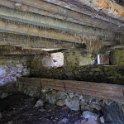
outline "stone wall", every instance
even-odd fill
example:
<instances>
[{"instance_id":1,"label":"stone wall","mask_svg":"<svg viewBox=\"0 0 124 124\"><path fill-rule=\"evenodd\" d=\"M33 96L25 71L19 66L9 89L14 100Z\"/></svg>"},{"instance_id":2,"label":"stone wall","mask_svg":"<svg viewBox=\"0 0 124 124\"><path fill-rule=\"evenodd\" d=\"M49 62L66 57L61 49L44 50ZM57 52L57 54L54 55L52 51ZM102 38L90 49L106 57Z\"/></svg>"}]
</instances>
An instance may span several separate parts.
<instances>
[{"instance_id":1,"label":"stone wall","mask_svg":"<svg viewBox=\"0 0 124 124\"><path fill-rule=\"evenodd\" d=\"M94 64L94 59L96 59L91 56L93 55L87 52L87 51L82 48L83 49L71 49L65 52L64 55L64 60L65 64L63 65L68 66L77 66L90 65Z\"/></svg>"},{"instance_id":2,"label":"stone wall","mask_svg":"<svg viewBox=\"0 0 124 124\"><path fill-rule=\"evenodd\" d=\"M16 82L17 78L23 76L28 76L30 73L30 58L26 57L0 57L0 86L5 85L9 83L13 83Z\"/></svg>"},{"instance_id":3,"label":"stone wall","mask_svg":"<svg viewBox=\"0 0 124 124\"><path fill-rule=\"evenodd\" d=\"M111 54L111 58L112 64L119 65L124 65L124 49L116 49L112 50Z\"/></svg>"},{"instance_id":4,"label":"stone wall","mask_svg":"<svg viewBox=\"0 0 124 124\"><path fill-rule=\"evenodd\" d=\"M18 90L19 91L30 96L40 98L40 100L42 99L44 103L48 102L48 103L59 106L61 107L66 106L72 110L75 111L80 111L80 112L84 111L88 111L97 113L99 117L102 116L104 121L104 123L113 124L123 124L124 120L124 105L122 104L120 104L111 100L107 100L95 97L89 96L81 95L74 93L68 93L51 89L50 89L39 87L36 85L31 85L31 83L27 83L23 84L21 83L17 83L17 86L16 86Z\"/></svg>"},{"instance_id":5,"label":"stone wall","mask_svg":"<svg viewBox=\"0 0 124 124\"><path fill-rule=\"evenodd\" d=\"M36 67L35 64L37 63L33 62L31 68L31 76L33 77L50 78L54 79L69 80L86 81L102 83L101 82L109 83L124 84L124 66L107 66L101 65L97 66L93 65L89 66L77 66L69 67L69 66L58 68L50 68L52 69L45 68L41 66Z\"/></svg>"}]
</instances>

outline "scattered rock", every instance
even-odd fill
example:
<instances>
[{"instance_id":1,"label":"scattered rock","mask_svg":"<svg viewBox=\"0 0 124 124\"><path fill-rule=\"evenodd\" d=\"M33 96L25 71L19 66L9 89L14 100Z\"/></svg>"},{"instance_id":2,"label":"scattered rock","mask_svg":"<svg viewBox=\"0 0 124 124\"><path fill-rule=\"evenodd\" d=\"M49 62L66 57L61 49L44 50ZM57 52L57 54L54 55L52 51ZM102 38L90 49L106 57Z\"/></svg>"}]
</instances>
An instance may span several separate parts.
<instances>
[{"instance_id":1,"label":"scattered rock","mask_svg":"<svg viewBox=\"0 0 124 124\"><path fill-rule=\"evenodd\" d=\"M10 121L6 124L14 124L14 122L12 121Z\"/></svg>"},{"instance_id":2,"label":"scattered rock","mask_svg":"<svg viewBox=\"0 0 124 124\"><path fill-rule=\"evenodd\" d=\"M42 94L43 93L46 93L47 91L47 89L41 89Z\"/></svg>"},{"instance_id":3,"label":"scattered rock","mask_svg":"<svg viewBox=\"0 0 124 124\"><path fill-rule=\"evenodd\" d=\"M98 120L96 119L98 119L98 115L89 111L84 111L82 117L86 119Z\"/></svg>"},{"instance_id":4,"label":"scattered rock","mask_svg":"<svg viewBox=\"0 0 124 124\"><path fill-rule=\"evenodd\" d=\"M79 120L74 123L75 124L101 124L99 122L94 120L95 119L90 119L86 120Z\"/></svg>"},{"instance_id":5,"label":"scattered rock","mask_svg":"<svg viewBox=\"0 0 124 124\"><path fill-rule=\"evenodd\" d=\"M30 70L26 68L23 69L23 74L24 76L28 76L30 74Z\"/></svg>"},{"instance_id":6,"label":"scattered rock","mask_svg":"<svg viewBox=\"0 0 124 124\"><path fill-rule=\"evenodd\" d=\"M5 63L5 65L1 65L0 68L0 85L2 86L9 83L14 82L17 80L17 77L20 77L25 75L28 76L30 72L28 68L23 65L25 64L22 63L18 64L15 62L13 63Z\"/></svg>"},{"instance_id":7,"label":"scattered rock","mask_svg":"<svg viewBox=\"0 0 124 124\"><path fill-rule=\"evenodd\" d=\"M5 68L1 67L0 68L0 77L1 77L5 76L6 72Z\"/></svg>"},{"instance_id":8,"label":"scattered rock","mask_svg":"<svg viewBox=\"0 0 124 124\"><path fill-rule=\"evenodd\" d=\"M87 119L89 120L82 124L101 124L99 122L91 118L89 119Z\"/></svg>"},{"instance_id":9,"label":"scattered rock","mask_svg":"<svg viewBox=\"0 0 124 124\"><path fill-rule=\"evenodd\" d=\"M64 118L57 123L59 124L67 124L69 121L69 119L65 118Z\"/></svg>"},{"instance_id":10,"label":"scattered rock","mask_svg":"<svg viewBox=\"0 0 124 124\"><path fill-rule=\"evenodd\" d=\"M95 109L99 111L101 110L101 106L97 104L91 104L91 106L90 104L91 108Z\"/></svg>"},{"instance_id":11,"label":"scattered rock","mask_svg":"<svg viewBox=\"0 0 124 124\"><path fill-rule=\"evenodd\" d=\"M90 111L91 110L91 106L85 103L83 104L81 104L81 110L85 111L84 110Z\"/></svg>"},{"instance_id":12,"label":"scattered rock","mask_svg":"<svg viewBox=\"0 0 124 124\"><path fill-rule=\"evenodd\" d=\"M51 104L55 105L57 100L57 94L53 92L50 92L46 94L46 100Z\"/></svg>"},{"instance_id":13,"label":"scattered rock","mask_svg":"<svg viewBox=\"0 0 124 124\"><path fill-rule=\"evenodd\" d=\"M63 100L58 100L56 104L56 105L61 107L65 105L65 101Z\"/></svg>"},{"instance_id":14,"label":"scattered rock","mask_svg":"<svg viewBox=\"0 0 124 124\"><path fill-rule=\"evenodd\" d=\"M2 99L7 97L9 95L7 93L3 93L1 94L0 95L1 100Z\"/></svg>"},{"instance_id":15,"label":"scattered rock","mask_svg":"<svg viewBox=\"0 0 124 124\"><path fill-rule=\"evenodd\" d=\"M39 108L39 107L43 107L44 104L42 100L40 98L36 103L34 107Z\"/></svg>"},{"instance_id":16,"label":"scattered rock","mask_svg":"<svg viewBox=\"0 0 124 124\"><path fill-rule=\"evenodd\" d=\"M104 116L100 117L100 122L103 124L105 123L104 117L102 117Z\"/></svg>"},{"instance_id":17,"label":"scattered rock","mask_svg":"<svg viewBox=\"0 0 124 124\"><path fill-rule=\"evenodd\" d=\"M87 120L78 120L73 124L84 124L86 121Z\"/></svg>"},{"instance_id":18,"label":"scattered rock","mask_svg":"<svg viewBox=\"0 0 124 124\"><path fill-rule=\"evenodd\" d=\"M70 109L74 111L78 111L80 109L79 106L80 105L79 98L77 97L72 97L74 98L67 97L65 100L65 102L66 106L70 108Z\"/></svg>"},{"instance_id":19,"label":"scattered rock","mask_svg":"<svg viewBox=\"0 0 124 124\"><path fill-rule=\"evenodd\" d=\"M65 92L63 92L59 91L57 94L57 99L66 99L67 95Z\"/></svg>"},{"instance_id":20,"label":"scattered rock","mask_svg":"<svg viewBox=\"0 0 124 124\"><path fill-rule=\"evenodd\" d=\"M106 122L111 122L113 124L124 124L124 114L122 110L122 108L120 108L118 104L115 102L113 102L109 105L105 104L102 111L104 115L104 118Z\"/></svg>"},{"instance_id":21,"label":"scattered rock","mask_svg":"<svg viewBox=\"0 0 124 124\"><path fill-rule=\"evenodd\" d=\"M43 108L42 108L38 111L43 112L47 111Z\"/></svg>"},{"instance_id":22,"label":"scattered rock","mask_svg":"<svg viewBox=\"0 0 124 124\"><path fill-rule=\"evenodd\" d=\"M72 98L76 95L74 93L70 93L68 94L70 98Z\"/></svg>"}]
</instances>

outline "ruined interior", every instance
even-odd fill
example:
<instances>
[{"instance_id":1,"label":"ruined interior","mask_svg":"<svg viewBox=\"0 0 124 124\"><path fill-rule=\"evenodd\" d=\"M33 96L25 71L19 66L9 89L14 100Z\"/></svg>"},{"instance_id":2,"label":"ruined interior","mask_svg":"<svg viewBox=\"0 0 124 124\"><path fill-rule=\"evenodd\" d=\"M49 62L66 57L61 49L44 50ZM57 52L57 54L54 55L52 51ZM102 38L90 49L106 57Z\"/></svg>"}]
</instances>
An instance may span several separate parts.
<instances>
[{"instance_id":1,"label":"ruined interior","mask_svg":"<svg viewBox=\"0 0 124 124\"><path fill-rule=\"evenodd\" d=\"M124 124L124 0L0 0L0 124Z\"/></svg>"}]
</instances>

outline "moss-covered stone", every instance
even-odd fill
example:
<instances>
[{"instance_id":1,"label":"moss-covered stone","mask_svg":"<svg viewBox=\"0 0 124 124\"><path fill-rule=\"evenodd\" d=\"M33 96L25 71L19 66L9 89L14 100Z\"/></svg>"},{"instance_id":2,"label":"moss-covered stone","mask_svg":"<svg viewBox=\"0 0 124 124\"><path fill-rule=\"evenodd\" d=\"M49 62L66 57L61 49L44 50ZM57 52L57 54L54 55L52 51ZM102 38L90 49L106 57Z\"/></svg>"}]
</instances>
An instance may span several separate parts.
<instances>
[{"instance_id":1,"label":"moss-covered stone","mask_svg":"<svg viewBox=\"0 0 124 124\"><path fill-rule=\"evenodd\" d=\"M39 68L38 69L34 68L31 69L31 76L35 77L50 78L66 80L71 80L86 81L97 82L101 83L102 82L109 83L124 84L124 74L123 69L124 71L124 66L94 66L90 65L92 66L77 66L73 67L72 65L72 67L68 66L59 68L50 68L52 69L44 68L43 66L43 68L39 66Z\"/></svg>"},{"instance_id":2,"label":"moss-covered stone","mask_svg":"<svg viewBox=\"0 0 124 124\"><path fill-rule=\"evenodd\" d=\"M111 60L113 64L118 65L124 65L124 49L116 49L112 50L112 56Z\"/></svg>"}]
</instances>

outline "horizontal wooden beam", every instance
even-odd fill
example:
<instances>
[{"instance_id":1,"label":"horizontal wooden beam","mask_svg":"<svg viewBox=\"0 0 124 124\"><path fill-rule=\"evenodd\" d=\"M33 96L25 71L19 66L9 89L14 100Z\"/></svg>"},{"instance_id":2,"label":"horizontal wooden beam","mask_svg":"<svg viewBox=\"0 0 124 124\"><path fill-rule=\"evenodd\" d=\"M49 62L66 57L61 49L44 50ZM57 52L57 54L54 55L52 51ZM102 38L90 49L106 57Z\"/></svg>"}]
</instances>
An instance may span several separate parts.
<instances>
[{"instance_id":1,"label":"horizontal wooden beam","mask_svg":"<svg viewBox=\"0 0 124 124\"><path fill-rule=\"evenodd\" d=\"M108 14L108 15L113 17L116 18L117 18L124 21L123 16L124 18L124 7L118 4L114 1L114 2L110 0L104 0L100 1L102 0L96 0L98 1L94 0L90 1L92 0L87 0L87 2L83 1L84 0L79 0L80 3L84 4L93 8L102 10L103 12Z\"/></svg>"},{"instance_id":2,"label":"horizontal wooden beam","mask_svg":"<svg viewBox=\"0 0 124 124\"><path fill-rule=\"evenodd\" d=\"M49 3L53 3L52 4L67 8L74 11L88 15L93 16L94 16L94 18L106 21L107 22L112 23L117 25L121 25L123 28L124 26L123 22L122 22L117 19L111 17L106 14L104 14L104 13L100 11L97 11L94 9L89 8L91 7L87 8L89 7L83 4L78 0L79 1L75 0L77 1L73 0L75 1L64 0L60 1L62 0L42 0L45 1ZM82 2L84 2L83 0Z\"/></svg>"},{"instance_id":3,"label":"horizontal wooden beam","mask_svg":"<svg viewBox=\"0 0 124 124\"><path fill-rule=\"evenodd\" d=\"M20 46L24 48L49 48L47 49L52 48L65 48L69 49L67 48L77 47L81 47L81 44L79 43L69 42L57 40L50 39L44 38L33 36L26 35L22 35L10 33L1 32L0 35L0 45L7 45Z\"/></svg>"},{"instance_id":4,"label":"horizontal wooden beam","mask_svg":"<svg viewBox=\"0 0 124 124\"><path fill-rule=\"evenodd\" d=\"M90 26L80 25L75 23L67 22L69 21L64 21L57 19L51 18L46 16L36 15L34 14L17 11L2 7L0 9L0 18L7 19L12 21L25 23L27 24L31 24L35 26L38 26L48 28L56 29L62 31L68 32L81 35L85 35L98 36L102 37L106 36L106 39L111 40L111 39L113 40L115 35L114 33L107 30L103 30L98 28L88 27Z\"/></svg>"},{"instance_id":5,"label":"horizontal wooden beam","mask_svg":"<svg viewBox=\"0 0 124 124\"><path fill-rule=\"evenodd\" d=\"M60 80L50 79L34 78L20 78L19 77L18 82L20 86L23 85L29 87L27 86L32 86L40 88L47 88L63 91L68 93L72 92L70 93L76 93L84 95L93 96L105 99L109 99L117 102L124 103L124 86L112 84L98 83L91 82L79 81L74 81Z\"/></svg>"},{"instance_id":6,"label":"horizontal wooden beam","mask_svg":"<svg viewBox=\"0 0 124 124\"><path fill-rule=\"evenodd\" d=\"M23 48L19 46L5 45L0 45L0 55L3 56L30 56L41 55L45 55L50 54L46 51L44 51L40 49L37 49L33 48L35 49L29 48L25 49L27 48Z\"/></svg>"},{"instance_id":7,"label":"horizontal wooden beam","mask_svg":"<svg viewBox=\"0 0 124 124\"><path fill-rule=\"evenodd\" d=\"M8 32L20 34L32 36L36 36L46 38L52 39L65 41L72 42L76 42L81 43L81 41L79 41L79 37L78 36L74 36L73 34L66 33L53 30L49 30L44 28L40 28L35 26L35 27L30 25L20 24L15 23L10 21L8 22L4 20L0 20L0 28L1 32Z\"/></svg>"},{"instance_id":8,"label":"horizontal wooden beam","mask_svg":"<svg viewBox=\"0 0 124 124\"><path fill-rule=\"evenodd\" d=\"M29 12L37 13L38 14L47 16L59 19L68 21L84 25L100 28L110 30L122 32L121 31L123 32L124 29L120 28L122 27L118 27L118 23L110 23L109 21L109 23L103 20L98 19L93 17L93 19L91 16L81 13L68 9L64 7L59 6L42 1L36 0L35 3L35 5L33 0L28 1L28 0L27 1L21 0L22 1L12 0L1 0L0 3L0 5L15 9L18 9L22 11ZM16 7L16 3L19 2L21 4L22 4L20 8Z\"/></svg>"},{"instance_id":9,"label":"horizontal wooden beam","mask_svg":"<svg viewBox=\"0 0 124 124\"><path fill-rule=\"evenodd\" d=\"M46 50L39 48L24 48L20 46L8 45L0 45L0 55L3 56L28 56L43 55L48 55L52 53L61 52L66 50L67 49L62 49L60 48L56 49Z\"/></svg>"},{"instance_id":10,"label":"horizontal wooden beam","mask_svg":"<svg viewBox=\"0 0 124 124\"><path fill-rule=\"evenodd\" d=\"M40 28L36 26L23 24L24 23L18 23L4 20L0 20L0 32L5 32L18 34L22 35L33 36L49 39L55 40L73 43L83 44L82 43L83 38L88 41L96 41L94 40L100 41L100 36L95 36L94 34L94 36L86 34L79 35L72 33L68 32L70 33L55 30L43 28ZM110 37L107 37L108 35L104 37L102 37L102 41L105 42L103 41L108 41L112 42L117 40L116 39L114 33L111 35L108 36Z\"/></svg>"}]
</instances>

